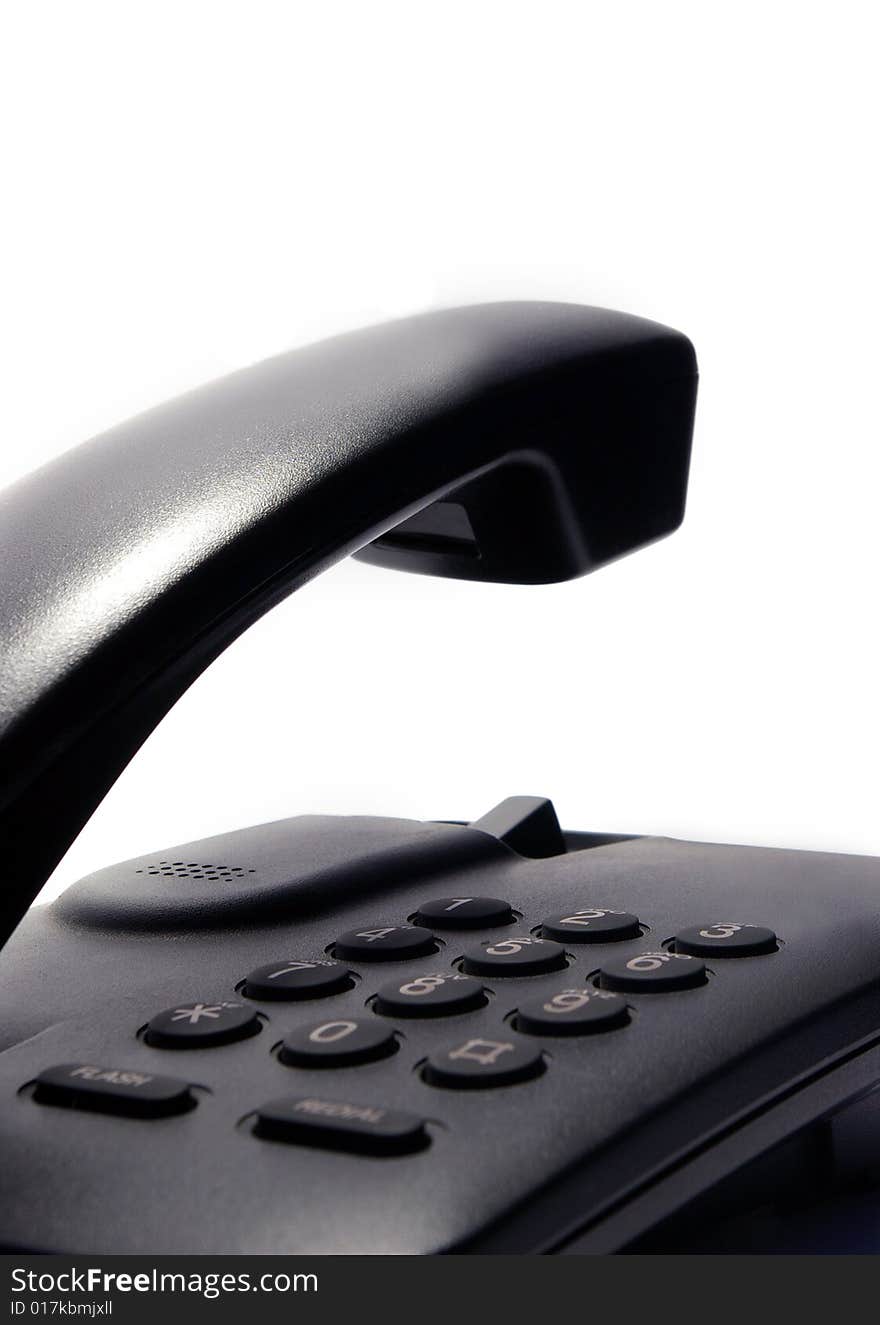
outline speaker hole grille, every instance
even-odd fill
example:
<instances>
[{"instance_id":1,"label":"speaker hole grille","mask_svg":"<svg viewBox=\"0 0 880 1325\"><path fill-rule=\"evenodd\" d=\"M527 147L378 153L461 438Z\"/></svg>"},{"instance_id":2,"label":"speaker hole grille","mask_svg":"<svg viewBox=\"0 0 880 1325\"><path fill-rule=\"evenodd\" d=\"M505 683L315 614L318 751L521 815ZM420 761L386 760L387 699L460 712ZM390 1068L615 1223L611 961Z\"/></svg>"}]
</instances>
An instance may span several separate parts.
<instances>
[{"instance_id":1,"label":"speaker hole grille","mask_svg":"<svg viewBox=\"0 0 880 1325\"><path fill-rule=\"evenodd\" d=\"M135 873L158 877L200 880L208 879L223 882L230 882L257 872L254 868L219 863L172 861L161 860L137 869Z\"/></svg>"}]
</instances>

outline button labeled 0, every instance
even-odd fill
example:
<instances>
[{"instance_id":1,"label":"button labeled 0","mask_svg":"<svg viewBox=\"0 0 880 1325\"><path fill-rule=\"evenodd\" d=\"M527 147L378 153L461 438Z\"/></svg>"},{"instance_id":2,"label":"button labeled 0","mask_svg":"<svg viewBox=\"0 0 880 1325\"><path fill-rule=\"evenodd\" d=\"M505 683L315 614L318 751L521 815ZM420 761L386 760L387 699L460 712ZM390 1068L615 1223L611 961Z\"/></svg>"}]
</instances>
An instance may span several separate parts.
<instances>
[{"instance_id":1,"label":"button labeled 0","mask_svg":"<svg viewBox=\"0 0 880 1325\"><path fill-rule=\"evenodd\" d=\"M297 1028L287 1036L280 1049L279 1058L285 1065L312 1068L337 1067L355 1065L387 1057L396 1051L398 1044L394 1031L376 1019L362 1020L339 1018Z\"/></svg>"}]
</instances>

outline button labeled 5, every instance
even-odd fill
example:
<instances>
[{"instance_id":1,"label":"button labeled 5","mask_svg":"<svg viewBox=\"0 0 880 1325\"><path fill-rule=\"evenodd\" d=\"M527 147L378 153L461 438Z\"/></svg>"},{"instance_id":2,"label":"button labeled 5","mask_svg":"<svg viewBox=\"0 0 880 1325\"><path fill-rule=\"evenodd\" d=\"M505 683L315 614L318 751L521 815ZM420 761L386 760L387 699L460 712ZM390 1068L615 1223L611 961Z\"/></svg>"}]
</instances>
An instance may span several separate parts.
<instances>
[{"instance_id":1,"label":"button labeled 5","mask_svg":"<svg viewBox=\"0 0 880 1325\"><path fill-rule=\"evenodd\" d=\"M560 969L566 965L565 950L561 945L550 940L527 935L486 941L465 952L462 961L462 970L473 975L536 975Z\"/></svg>"}]
</instances>

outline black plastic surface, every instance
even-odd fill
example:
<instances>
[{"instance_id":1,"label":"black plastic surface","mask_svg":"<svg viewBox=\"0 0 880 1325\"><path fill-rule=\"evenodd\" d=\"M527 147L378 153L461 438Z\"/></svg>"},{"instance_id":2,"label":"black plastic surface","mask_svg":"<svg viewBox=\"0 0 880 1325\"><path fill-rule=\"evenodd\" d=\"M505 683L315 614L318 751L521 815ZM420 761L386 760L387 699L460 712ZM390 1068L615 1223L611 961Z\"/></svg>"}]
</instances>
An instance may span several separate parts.
<instances>
[{"instance_id":1,"label":"black plastic surface","mask_svg":"<svg viewBox=\"0 0 880 1325\"><path fill-rule=\"evenodd\" d=\"M537 1251L576 1246L607 1251L629 1243L695 1193L689 1175L717 1153L711 1181L752 1153L752 1132L791 1108L817 1074L824 1082L821 1109L834 1102L834 1076L880 1038L880 863L863 858L634 838L533 861L468 828L391 820L293 819L124 863L78 883L52 907L33 909L0 959L6 1049L0 1055L0 1149L5 1197L0 1209L0 1244L66 1251L357 1252ZM402 924L430 896L504 898L522 916L514 926L438 934L440 952L395 963L353 963L355 987L313 1003L252 1002L266 1022L260 1035L214 1048L166 1051L149 1046L138 1033L157 1009L236 997L247 973L281 955L322 958L339 933L358 928ZM660 950L682 929L732 917L776 931L778 951L709 963L709 980L696 988L660 993L625 992L629 1021L596 1033L539 1036L517 1031L516 1009L568 989L591 988L604 960ZM454 970L465 947L537 928L545 917L591 907L636 913L647 932L627 941L570 946L567 969L538 976L482 978L488 1002L452 1016L399 1018L378 1012L371 999L385 985ZM37 1105L24 1087L47 1067L73 1060L175 1076L198 1088L199 1106L178 1117L142 1120ZM399 1155L355 1154L316 1143L268 1142L253 1135L255 1111L270 1101L303 1098L409 1115L427 1125L431 1143ZM516 1084L468 1089L434 1086L422 1076L425 1059L473 1039L525 1043L543 1053L544 1073ZM294 1030L330 1020L370 1020L395 1031L399 1048L390 1056L349 1067L294 1068L279 1060L277 1046ZM200 896L204 880L146 874L155 858L246 866L254 872L214 887L215 911L185 905L189 890ZM315 860L337 856L345 887L314 887ZM385 858L409 862L389 884L376 861L379 841ZM433 856L420 845L425 835L439 847ZM152 924L147 890L158 893Z\"/></svg>"},{"instance_id":2,"label":"black plastic surface","mask_svg":"<svg viewBox=\"0 0 880 1325\"><path fill-rule=\"evenodd\" d=\"M0 955L0 1169L0 1246L67 1253L604 1251L649 1244L649 1231L880 1078L880 863L870 860L560 830L550 801L515 796L472 825L306 817L227 834L113 866L75 885L54 907L32 909ZM683 514L696 375L690 342L660 326L601 310L542 304L454 310L355 334L261 364L132 421L22 481L0 503L0 697L2 938L132 753L179 694L236 634L296 585L350 551L395 569L532 583L575 576L673 530ZM289 979L285 998L269 983L278 971L326 971L335 953L345 964L340 980ZM444 923L461 903L467 927Z\"/></svg>"}]
</instances>

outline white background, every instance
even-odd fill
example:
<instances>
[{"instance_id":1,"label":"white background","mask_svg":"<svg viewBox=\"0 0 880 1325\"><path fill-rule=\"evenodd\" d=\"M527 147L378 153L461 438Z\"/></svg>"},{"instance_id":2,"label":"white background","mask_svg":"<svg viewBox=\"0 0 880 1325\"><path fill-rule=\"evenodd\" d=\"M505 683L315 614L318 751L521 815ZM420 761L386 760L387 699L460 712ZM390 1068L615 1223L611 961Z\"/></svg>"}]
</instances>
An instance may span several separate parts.
<instances>
[{"instance_id":1,"label":"white background","mask_svg":"<svg viewBox=\"0 0 880 1325\"><path fill-rule=\"evenodd\" d=\"M690 334L702 369L688 518L675 537L585 580L546 589L469 585L342 565L295 596L238 642L180 703L135 760L57 872L51 889L114 859L301 810L470 819L509 793L550 794L566 826L880 853L876 771L878 752L878 253L876 8L868 3L442 3L41 3L7 7L0 58L3 143L0 480L6 481L141 408L250 361L335 331L431 306L516 296L593 302L653 317Z\"/></svg>"}]
</instances>

